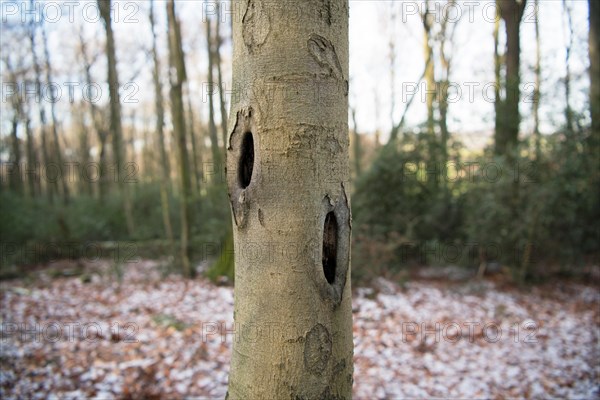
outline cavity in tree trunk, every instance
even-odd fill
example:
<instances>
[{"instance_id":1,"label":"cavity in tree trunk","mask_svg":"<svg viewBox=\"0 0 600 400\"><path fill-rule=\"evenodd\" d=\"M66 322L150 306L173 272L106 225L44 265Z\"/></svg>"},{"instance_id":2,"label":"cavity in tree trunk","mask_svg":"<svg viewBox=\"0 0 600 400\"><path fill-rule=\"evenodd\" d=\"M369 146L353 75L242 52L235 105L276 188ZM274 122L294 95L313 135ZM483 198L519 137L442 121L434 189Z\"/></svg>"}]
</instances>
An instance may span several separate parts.
<instances>
[{"instance_id":1,"label":"cavity in tree trunk","mask_svg":"<svg viewBox=\"0 0 600 400\"><path fill-rule=\"evenodd\" d=\"M232 356L228 395L232 399L293 399L350 398L352 389L353 353L350 274L350 244L351 222L349 199L348 74L348 0L312 1L302 6L316 12L298 13L298 4L291 2L265 2L251 0L241 6L240 17L233 20L234 59L233 68L234 87L245 88L232 101L229 124L231 128L227 156L228 185L234 223L235 269L235 295L234 316L236 329Z\"/></svg>"},{"instance_id":2,"label":"cavity in tree trunk","mask_svg":"<svg viewBox=\"0 0 600 400\"><path fill-rule=\"evenodd\" d=\"M170 71L169 76L171 89L170 93L173 127L176 138L179 155L179 170L181 182L181 247L182 269L185 276L193 277L195 273L189 259L189 249L191 214L191 180L189 168L189 158L188 153L183 98L183 85L186 79L186 75L179 22L175 13L174 0L169 0L166 5L168 18L168 32Z\"/></svg>"}]
</instances>

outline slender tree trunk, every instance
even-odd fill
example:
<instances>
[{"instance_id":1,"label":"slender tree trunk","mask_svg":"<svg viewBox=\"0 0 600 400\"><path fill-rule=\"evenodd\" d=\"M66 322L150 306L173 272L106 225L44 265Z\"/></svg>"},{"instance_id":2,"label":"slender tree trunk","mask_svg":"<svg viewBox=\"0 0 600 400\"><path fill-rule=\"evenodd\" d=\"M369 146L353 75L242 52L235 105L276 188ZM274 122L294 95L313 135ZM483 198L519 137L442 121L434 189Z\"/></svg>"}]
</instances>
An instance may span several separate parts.
<instances>
[{"instance_id":1,"label":"slender tree trunk","mask_svg":"<svg viewBox=\"0 0 600 400\"><path fill-rule=\"evenodd\" d=\"M18 194L23 194L20 168L22 167L21 161L21 154L19 141L17 133L20 116L17 108L15 105L14 112L11 124L11 155L10 162L14 165L14 169L9 177L9 186L11 190Z\"/></svg>"},{"instance_id":2,"label":"slender tree trunk","mask_svg":"<svg viewBox=\"0 0 600 400\"><path fill-rule=\"evenodd\" d=\"M25 112L25 129L27 141L26 145L27 151L27 163L31 169L38 170L38 157L36 152L32 129L31 128L31 120L28 109ZM27 176L28 183L29 187L29 192L31 197L36 197L40 192L40 177L36 174L32 174Z\"/></svg>"},{"instance_id":3,"label":"slender tree trunk","mask_svg":"<svg viewBox=\"0 0 600 400\"><path fill-rule=\"evenodd\" d=\"M149 16L150 20L152 35L152 52L154 68L153 71L153 80L155 92L156 128L156 132L158 139L156 147L159 153L160 164L159 168L160 172L160 190L162 217L166 236L169 242L172 254L176 255L173 231L170 218L170 208L168 195L170 176L170 169L169 160L167 156L164 133L164 102L162 92L162 85L160 77L160 65L157 47L157 38L155 30L154 7L154 0L150 1L150 12Z\"/></svg>"},{"instance_id":4,"label":"slender tree trunk","mask_svg":"<svg viewBox=\"0 0 600 400\"><path fill-rule=\"evenodd\" d=\"M103 119L96 105L95 101L89 101L90 109L89 107L90 115L94 129L98 138L99 153L98 160L98 196L100 200L104 200L107 190L107 170L108 168L106 164L106 144L108 137L108 133L104 126ZM92 99L91 87L92 89L92 79L91 72L92 62L89 57L87 50L86 42L83 36L83 31L79 32L80 49L84 68L85 78L88 90L91 92L87 94L88 98Z\"/></svg>"},{"instance_id":5,"label":"slender tree trunk","mask_svg":"<svg viewBox=\"0 0 600 400\"><path fill-rule=\"evenodd\" d=\"M23 119L23 107L22 103L23 99L19 92L11 96L11 104L13 113L11 123L9 161L12 165L12 170L8 177L9 189L19 195L23 195L22 172L22 162L21 151L18 134L19 121ZM21 69L19 64L15 69L12 64L9 57L5 57L3 61L6 66L8 77L10 82L17 82L23 79L22 77L17 75L17 69Z\"/></svg>"},{"instance_id":6,"label":"slender tree trunk","mask_svg":"<svg viewBox=\"0 0 600 400\"><path fill-rule=\"evenodd\" d=\"M535 24L536 50L535 79L534 99L533 106L534 128L534 136L535 156L536 160L541 160L541 136L539 128L540 121L539 116L539 107L541 99L541 42L539 26L539 18L536 13ZM535 11L539 10L539 0L535 0Z\"/></svg>"},{"instance_id":7,"label":"slender tree trunk","mask_svg":"<svg viewBox=\"0 0 600 400\"><path fill-rule=\"evenodd\" d=\"M214 96L213 63L212 38L211 29L212 22L209 17L206 22L206 30L208 54L208 89L209 111L209 136L211 143L211 147L214 167L214 171L220 171L222 167L222 162L221 151L219 147L218 135L215 122L214 103Z\"/></svg>"},{"instance_id":8,"label":"slender tree trunk","mask_svg":"<svg viewBox=\"0 0 600 400\"><path fill-rule=\"evenodd\" d=\"M506 37L506 49L505 54L506 76L506 80L505 84L506 94L499 120L500 125L496 132L496 154L508 156L510 160L515 157L518 143L518 135L520 123L519 105L520 97L520 24L526 4L526 0L521 1L515 0L507 0L503 1L497 0L498 8L501 18L505 21Z\"/></svg>"},{"instance_id":9,"label":"slender tree trunk","mask_svg":"<svg viewBox=\"0 0 600 400\"><path fill-rule=\"evenodd\" d=\"M566 70L564 82L565 88L565 116L567 131L573 133L574 129L573 112L570 104L571 92L571 76L570 61L573 42L573 28L572 24L571 11L565 0L563 0L563 10L566 16L567 22L567 31L568 38L565 50L565 70Z\"/></svg>"},{"instance_id":10,"label":"slender tree trunk","mask_svg":"<svg viewBox=\"0 0 600 400\"><path fill-rule=\"evenodd\" d=\"M113 154L115 165L117 172L119 188L123 196L123 205L126 223L129 236L133 236L135 231L130 194L128 185L125 181L125 158L123 142L123 136L120 101L118 72L116 66L116 54L114 38L111 19L111 0L97 0L98 7L100 11L100 16L104 22L106 33L106 49L108 68L108 81L110 101L110 129L112 134Z\"/></svg>"},{"instance_id":11,"label":"slender tree trunk","mask_svg":"<svg viewBox=\"0 0 600 400\"><path fill-rule=\"evenodd\" d=\"M501 82L502 58L499 42L501 19L498 15L495 19L493 34L494 46L494 76L495 80L494 93L495 95L494 100L495 142L498 143L500 137L501 125L501 121L503 100L501 96L502 80ZM499 151L497 143L495 146L496 153Z\"/></svg>"},{"instance_id":12,"label":"slender tree trunk","mask_svg":"<svg viewBox=\"0 0 600 400\"><path fill-rule=\"evenodd\" d=\"M40 122L40 130L42 153L42 161L43 163L42 170L49 168L52 161L48 147L47 132L47 125L46 114L41 92L41 70L37 55L35 38L36 34L36 26L34 21L30 21L29 37L31 46L33 65L35 74L36 96L38 103ZM49 202L53 203L54 195L57 191L57 180L51 179L46 179L45 188ZM33 10L33 0L31 0L30 5Z\"/></svg>"},{"instance_id":13,"label":"slender tree trunk","mask_svg":"<svg viewBox=\"0 0 600 400\"><path fill-rule=\"evenodd\" d=\"M227 115L225 101L225 91L223 85L221 53L222 38L220 31L220 27L221 23L220 18L217 18L216 24L215 35L214 62L216 63L219 95L220 105L221 123L223 147L227 148L227 135L228 131L227 122ZM220 16L220 2L217 2L216 11L217 16Z\"/></svg>"},{"instance_id":14,"label":"slender tree trunk","mask_svg":"<svg viewBox=\"0 0 600 400\"><path fill-rule=\"evenodd\" d=\"M84 110L82 109L76 109L72 106L71 111L72 115L76 116L77 123L79 144L79 158L83 169L90 165L89 144L89 140L88 131L83 114ZM91 196L93 193L93 187L91 181L80 176L78 184L79 193L85 193Z\"/></svg>"},{"instance_id":15,"label":"slender tree trunk","mask_svg":"<svg viewBox=\"0 0 600 400\"><path fill-rule=\"evenodd\" d=\"M349 399L352 393L353 354L350 273L350 231L348 136L348 0L332 0L324 7L322 1L312 0L305 7L322 11L299 14L294 2L271 3L251 0L244 6L243 17L233 19L234 64L233 65L234 87L252 87L253 91L244 91L232 101L227 176L234 223L235 271L235 297L234 314L236 333L233 349L228 395L230 399Z\"/></svg>"},{"instance_id":16,"label":"slender tree trunk","mask_svg":"<svg viewBox=\"0 0 600 400\"><path fill-rule=\"evenodd\" d=\"M589 40L590 78L590 110L592 122L592 137L596 138L595 143L600 145L600 2L593 0L588 0L589 12Z\"/></svg>"},{"instance_id":17,"label":"slender tree trunk","mask_svg":"<svg viewBox=\"0 0 600 400\"><path fill-rule=\"evenodd\" d=\"M179 22L176 16L174 0L169 0L166 4L168 19L168 33L170 72L169 76L171 89L170 94L172 119L179 155L179 170L181 182L181 247L182 268L184 275L188 277L194 277L194 272L189 257L190 224L192 220L191 215L191 182L189 158L188 153L183 98L183 86L186 79L186 75Z\"/></svg>"},{"instance_id":18,"label":"slender tree trunk","mask_svg":"<svg viewBox=\"0 0 600 400\"><path fill-rule=\"evenodd\" d=\"M55 101L50 101L51 117L51 129L54 146L54 157L61 171L65 166L63 160L58 133L55 106ZM42 36L43 42L46 73L46 80L48 84L53 83L52 78L52 72L49 52L44 24L42 24ZM69 194L68 181L65 171L61 175L60 182L62 187L63 201L68 204L70 195Z\"/></svg>"},{"instance_id":19,"label":"slender tree trunk","mask_svg":"<svg viewBox=\"0 0 600 400\"><path fill-rule=\"evenodd\" d=\"M438 94L439 120L440 133L441 137L440 136L441 165L443 166L442 170L443 172L448 165L448 145L450 133L449 132L447 123L448 107L448 93L450 85L450 60L447 56L445 50L445 43L442 41L440 49L440 60L444 73L444 77L440 84L440 88Z\"/></svg>"},{"instance_id":20,"label":"slender tree trunk","mask_svg":"<svg viewBox=\"0 0 600 400\"><path fill-rule=\"evenodd\" d=\"M395 87L396 77L395 79L396 65L396 37L394 29L396 25L396 17L395 6L394 2L389 2L390 10L390 20L391 32L389 32L389 40L388 45L389 51L390 73L390 120L393 128L395 125L394 115L396 106L395 103L396 98Z\"/></svg>"},{"instance_id":21,"label":"slender tree trunk","mask_svg":"<svg viewBox=\"0 0 600 400\"><path fill-rule=\"evenodd\" d=\"M424 44L425 70L426 93L427 117L427 127L428 139L433 143L435 134L434 129L435 122L434 113L434 105L436 90L436 83L434 73L434 69L433 50L431 46L431 28L429 19L429 15L426 11L422 17L424 29ZM429 2L427 2L427 7L429 6Z\"/></svg>"},{"instance_id":22,"label":"slender tree trunk","mask_svg":"<svg viewBox=\"0 0 600 400\"><path fill-rule=\"evenodd\" d=\"M448 101L450 84L451 66L452 62L451 59L452 55L447 53L447 45L449 42L452 46L454 40L455 24L449 25L448 15L446 14L440 24L441 35L439 35L440 47L440 62L443 75L438 93L439 123L441 138L440 142L442 171L446 171L449 159L448 144L450 137L447 121L448 117L448 109L449 105ZM449 193L447 185L444 185L444 192L447 199ZM455 5L456 0L449 0L448 5Z\"/></svg>"},{"instance_id":23,"label":"slender tree trunk","mask_svg":"<svg viewBox=\"0 0 600 400\"><path fill-rule=\"evenodd\" d=\"M426 128L427 130L425 137L429 155L428 160L428 168L436 170L439 166L439 156L438 158L439 146L438 139L435 130L435 112L434 108L437 101L437 82L435 78L435 63L432 43L433 39L432 34L432 29L429 12L430 2L426 0L425 4L426 10L422 17L422 21L424 29L424 42L425 74L424 76L426 85L425 94L426 98L427 114ZM427 184L434 194L439 184L439 175L435 174L431 180L428 176Z\"/></svg>"},{"instance_id":24,"label":"slender tree trunk","mask_svg":"<svg viewBox=\"0 0 600 400\"><path fill-rule=\"evenodd\" d=\"M193 187L196 193L200 193L200 189L201 175L199 165L198 155L196 139L196 123L194 117L194 110L192 106L190 89L188 82L187 89L187 106L189 117L188 119L189 123L188 127L191 144L191 149L192 163L191 167L193 170L194 183Z\"/></svg>"},{"instance_id":25,"label":"slender tree trunk","mask_svg":"<svg viewBox=\"0 0 600 400\"><path fill-rule=\"evenodd\" d=\"M591 131L586 141L589 155L589 171L594 171L596 172L587 174L590 188L598 187L600 182L600 151L598 150L600 147L600 2L593 0L588 0L589 14L589 50L590 68L589 72L590 76L590 89L589 94L591 121ZM598 195L596 188L596 200Z\"/></svg>"}]
</instances>

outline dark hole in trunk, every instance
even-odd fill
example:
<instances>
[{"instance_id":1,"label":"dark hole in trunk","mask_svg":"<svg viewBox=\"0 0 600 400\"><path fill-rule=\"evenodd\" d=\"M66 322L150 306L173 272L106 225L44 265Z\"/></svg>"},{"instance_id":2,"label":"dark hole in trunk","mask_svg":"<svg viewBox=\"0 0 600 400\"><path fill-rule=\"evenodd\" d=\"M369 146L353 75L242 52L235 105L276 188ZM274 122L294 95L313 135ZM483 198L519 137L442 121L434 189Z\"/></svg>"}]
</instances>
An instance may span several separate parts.
<instances>
[{"instance_id":1,"label":"dark hole in trunk","mask_svg":"<svg viewBox=\"0 0 600 400\"><path fill-rule=\"evenodd\" d=\"M253 136L251 132L246 132L242 139L241 148L241 152L238 169L238 176L240 185L243 189L247 187L250 183L252 176L254 160L254 145Z\"/></svg>"},{"instance_id":2,"label":"dark hole in trunk","mask_svg":"<svg viewBox=\"0 0 600 400\"><path fill-rule=\"evenodd\" d=\"M334 212L329 212L326 216L324 225L323 240L322 263L324 274L326 279L329 284L333 284L335 279L337 251L337 230L338 230L336 218Z\"/></svg>"}]
</instances>

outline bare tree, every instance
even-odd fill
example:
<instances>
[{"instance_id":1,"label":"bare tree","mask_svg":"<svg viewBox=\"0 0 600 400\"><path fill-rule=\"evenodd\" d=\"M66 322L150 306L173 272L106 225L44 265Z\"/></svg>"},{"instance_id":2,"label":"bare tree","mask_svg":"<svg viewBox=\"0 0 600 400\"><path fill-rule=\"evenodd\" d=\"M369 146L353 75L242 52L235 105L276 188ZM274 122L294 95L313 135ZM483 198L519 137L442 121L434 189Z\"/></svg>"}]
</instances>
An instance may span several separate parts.
<instances>
[{"instance_id":1,"label":"bare tree","mask_svg":"<svg viewBox=\"0 0 600 400\"><path fill-rule=\"evenodd\" d=\"M209 136L211 143L212 154L214 167L216 169L222 169L222 158L218 140L217 130L215 122L214 97L214 81L213 77L214 61L214 57L212 35L212 21L210 17L205 21L206 27L207 50L208 54L208 90L209 112Z\"/></svg>"},{"instance_id":2,"label":"bare tree","mask_svg":"<svg viewBox=\"0 0 600 400\"><path fill-rule=\"evenodd\" d=\"M221 48L223 41L220 31L221 20L220 19L220 2L217 2L216 9L217 18L215 30L215 36L214 59L217 68L218 86L220 105L221 126L223 146L227 147L227 115L225 101L225 92L223 84L221 52Z\"/></svg>"},{"instance_id":3,"label":"bare tree","mask_svg":"<svg viewBox=\"0 0 600 400\"><path fill-rule=\"evenodd\" d=\"M574 131L574 121L573 112L570 104L571 92L571 74L570 61L573 43L573 35L574 35L572 22L571 9L565 0L562 3L566 19L566 27L568 39L565 49L565 76L564 80L565 90L565 116L567 131L572 132Z\"/></svg>"},{"instance_id":4,"label":"bare tree","mask_svg":"<svg viewBox=\"0 0 600 400\"><path fill-rule=\"evenodd\" d=\"M157 37L155 29L154 6L154 0L151 0L149 16L152 35L153 80L155 93L156 126L155 128L158 138L156 146L159 154L160 164L159 168L160 180L160 189L161 205L163 224L167 238L170 244L171 250L175 255L174 237L170 218L170 209L168 196L170 177L170 169L169 160L167 154L164 133L164 102L162 92L162 85L160 75L160 63L158 55L157 42Z\"/></svg>"},{"instance_id":5,"label":"bare tree","mask_svg":"<svg viewBox=\"0 0 600 400\"><path fill-rule=\"evenodd\" d=\"M123 142L123 135L121 115L121 105L120 101L118 72L116 66L116 55L114 35L112 28L111 15L111 0L97 0L100 16L104 23L106 34L106 51L108 67L108 72L107 79L109 88L110 102L110 130L112 135L113 153L114 162L118 172L118 182L123 198L123 204L126 223L129 235L133 236L135 230L134 225L129 189L121 174L125 166L125 156Z\"/></svg>"},{"instance_id":6,"label":"bare tree","mask_svg":"<svg viewBox=\"0 0 600 400\"><path fill-rule=\"evenodd\" d=\"M540 123L539 112L539 107L541 99L541 41L538 15L537 11L539 8L539 0L535 0L534 6L536 11L536 17L534 22L535 26L536 52L536 60L534 69L535 75L534 99L533 106L534 130L534 143L536 160L540 160L541 156L541 136L539 127Z\"/></svg>"},{"instance_id":7,"label":"bare tree","mask_svg":"<svg viewBox=\"0 0 600 400\"><path fill-rule=\"evenodd\" d=\"M179 154L179 170L181 186L181 253L182 269L185 276L193 277L195 272L191 265L189 257L190 226L191 220L191 200L192 202L190 167L188 153L183 98L183 86L186 80L186 74L179 21L176 16L174 0L169 0L166 4L168 23L169 60L170 70L169 76L171 89L170 93L172 121Z\"/></svg>"},{"instance_id":8,"label":"bare tree","mask_svg":"<svg viewBox=\"0 0 600 400\"><path fill-rule=\"evenodd\" d=\"M505 23L506 39L506 49L504 53L504 64L506 71L506 80L504 85L506 94L504 99L501 104L501 112L496 116L495 151L497 155L508 156L511 160L515 156L518 139L520 120L519 108L520 92L520 24L526 5L526 0L497 0L497 10L499 10L500 16Z\"/></svg>"},{"instance_id":9,"label":"bare tree","mask_svg":"<svg viewBox=\"0 0 600 400\"><path fill-rule=\"evenodd\" d=\"M36 99L38 103L40 126L40 131L42 154L42 162L47 169L52 161L50 154L47 133L47 123L45 106L42 100L41 89L42 91L41 74L41 67L37 57L36 40L36 35L37 27L34 16L29 24L29 36L35 77L36 93ZM54 194L58 192L57 180L53 179L51 180L46 180L46 190L49 202L53 202ZM30 4L33 9L33 0L31 0Z\"/></svg>"},{"instance_id":10,"label":"bare tree","mask_svg":"<svg viewBox=\"0 0 600 400\"><path fill-rule=\"evenodd\" d=\"M107 190L107 174L108 170L107 161L107 142L109 135L109 130L104 121L102 110L99 110L95 101L89 101L89 112L93 127L98 139L99 152L98 153L99 174L98 185L98 195L101 200L105 197ZM84 71L84 78L88 89L87 98L92 99L91 91L93 86L93 82L91 72L92 67L99 55L98 53L94 54L90 56L87 43L83 35L83 30L79 29L79 49Z\"/></svg>"},{"instance_id":11,"label":"bare tree","mask_svg":"<svg viewBox=\"0 0 600 400\"><path fill-rule=\"evenodd\" d=\"M62 170L64 165L58 133L55 105L54 98L50 102L51 129L54 147L54 158ZM46 75L46 81L49 86L53 83L52 76L52 71L45 27L42 21L41 27L44 55ZM65 203L69 203L69 194L68 181L63 174L60 180L62 188L63 199Z\"/></svg>"}]
</instances>

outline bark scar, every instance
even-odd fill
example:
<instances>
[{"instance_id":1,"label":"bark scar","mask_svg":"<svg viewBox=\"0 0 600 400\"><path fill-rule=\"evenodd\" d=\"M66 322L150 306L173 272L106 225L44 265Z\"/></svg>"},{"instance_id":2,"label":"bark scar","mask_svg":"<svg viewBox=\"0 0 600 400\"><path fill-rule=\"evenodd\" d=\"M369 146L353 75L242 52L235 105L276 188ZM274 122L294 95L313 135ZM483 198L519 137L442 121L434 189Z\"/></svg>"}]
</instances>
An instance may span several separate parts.
<instances>
[{"instance_id":1,"label":"bark scar","mask_svg":"<svg viewBox=\"0 0 600 400\"><path fill-rule=\"evenodd\" d=\"M250 54L262 46L266 40L271 30L271 26L269 17L261 1L257 0L248 0L246 10L242 19L242 34L244 42Z\"/></svg>"},{"instance_id":2,"label":"bark scar","mask_svg":"<svg viewBox=\"0 0 600 400\"><path fill-rule=\"evenodd\" d=\"M321 0L321 6L319 9L319 13L321 18L329 25L331 25L332 14L331 11L331 5L330 0Z\"/></svg>"},{"instance_id":3,"label":"bark scar","mask_svg":"<svg viewBox=\"0 0 600 400\"><path fill-rule=\"evenodd\" d=\"M322 36L316 34L312 34L308 40L308 48L311 55L323 69L327 70L327 75L332 76L339 80L344 81L343 71L334 47L330 41Z\"/></svg>"},{"instance_id":4,"label":"bark scar","mask_svg":"<svg viewBox=\"0 0 600 400\"><path fill-rule=\"evenodd\" d=\"M307 333L304 348L304 364L306 369L311 373L315 375L319 375L323 373L327 366L332 352L332 341L330 333L324 325L318 323Z\"/></svg>"}]
</instances>

